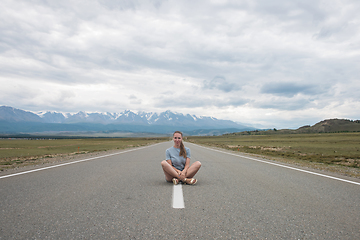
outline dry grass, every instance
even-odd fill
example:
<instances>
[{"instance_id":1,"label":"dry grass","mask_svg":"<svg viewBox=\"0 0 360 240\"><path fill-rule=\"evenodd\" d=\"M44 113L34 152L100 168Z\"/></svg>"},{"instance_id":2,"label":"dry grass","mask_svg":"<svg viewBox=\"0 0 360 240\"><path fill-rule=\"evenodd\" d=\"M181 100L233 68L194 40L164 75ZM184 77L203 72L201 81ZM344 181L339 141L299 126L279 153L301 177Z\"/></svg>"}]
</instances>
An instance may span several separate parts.
<instances>
[{"instance_id":1,"label":"dry grass","mask_svg":"<svg viewBox=\"0 0 360 240\"><path fill-rule=\"evenodd\" d=\"M163 138L96 138L92 139L40 139L36 140L24 139L0 139L0 171L25 166L47 163L64 160L70 157L72 158L79 155L114 150L143 146L167 140Z\"/></svg>"},{"instance_id":2,"label":"dry grass","mask_svg":"<svg viewBox=\"0 0 360 240\"><path fill-rule=\"evenodd\" d=\"M360 177L360 133L344 133L300 134L263 135L227 135L216 137L189 137L188 141L209 146L216 147L252 154L261 155L274 160L323 170L327 170L340 173L354 177Z\"/></svg>"}]
</instances>

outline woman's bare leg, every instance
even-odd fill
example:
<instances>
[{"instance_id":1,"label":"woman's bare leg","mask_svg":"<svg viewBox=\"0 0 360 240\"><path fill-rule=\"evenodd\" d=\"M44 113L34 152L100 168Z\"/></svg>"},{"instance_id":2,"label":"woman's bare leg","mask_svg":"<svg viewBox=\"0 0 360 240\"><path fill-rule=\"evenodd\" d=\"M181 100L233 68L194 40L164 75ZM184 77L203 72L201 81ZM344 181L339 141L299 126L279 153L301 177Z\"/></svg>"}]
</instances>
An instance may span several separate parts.
<instances>
[{"instance_id":1,"label":"woman's bare leg","mask_svg":"<svg viewBox=\"0 0 360 240\"><path fill-rule=\"evenodd\" d=\"M179 176L178 174L170 164L165 160L164 159L161 163L161 165L163 169L165 176L166 180L169 182L171 182L173 178L178 178Z\"/></svg>"},{"instance_id":2,"label":"woman's bare leg","mask_svg":"<svg viewBox=\"0 0 360 240\"><path fill-rule=\"evenodd\" d=\"M188 169L186 174L186 178L193 178L195 175L199 170L201 166L201 162L199 161L197 161L193 163Z\"/></svg>"}]
</instances>

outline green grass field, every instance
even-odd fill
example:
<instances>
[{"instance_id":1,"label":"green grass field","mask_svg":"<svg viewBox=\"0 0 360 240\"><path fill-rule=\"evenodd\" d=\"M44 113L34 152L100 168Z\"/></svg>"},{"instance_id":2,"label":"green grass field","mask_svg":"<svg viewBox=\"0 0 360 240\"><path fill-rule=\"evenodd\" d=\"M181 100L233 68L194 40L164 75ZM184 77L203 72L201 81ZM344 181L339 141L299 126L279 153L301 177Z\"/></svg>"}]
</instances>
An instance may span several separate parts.
<instances>
[{"instance_id":1,"label":"green grass field","mask_svg":"<svg viewBox=\"0 0 360 240\"><path fill-rule=\"evenodd\" d=\"M112 150L129 148L142 146L167 140L169 138L92 138L85 138L81 139L46 139L38 140L16 139L0 139L0 170L22 166L37 164L45 159L81 154Z\"/></svg>"},{"instance_id":2,"label":"green grass field","mask_svg":"<svg viewBox=\"0 0 360 240\"><path fill-rule=\"evenodd\" d=\"M355 168L360 168L360 133L344 133L300 134L263 135L227 135L216 137L188 137L189 142L228 149L247 153L263 155L279 159L291 159L300 162L313 162L331 165L337 165Z\"/></svg>"}]
</instances>

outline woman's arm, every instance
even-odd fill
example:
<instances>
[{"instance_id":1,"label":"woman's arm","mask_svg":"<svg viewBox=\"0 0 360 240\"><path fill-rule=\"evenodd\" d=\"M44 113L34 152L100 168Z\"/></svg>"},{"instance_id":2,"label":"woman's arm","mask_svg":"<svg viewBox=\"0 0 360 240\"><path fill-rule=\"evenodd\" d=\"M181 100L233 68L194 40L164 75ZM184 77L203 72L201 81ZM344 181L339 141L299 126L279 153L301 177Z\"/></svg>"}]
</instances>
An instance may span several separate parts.
<instances>
[{"instance_id":1,"label":"woman's arm","mask_svg":"<svg viewBox=\"0 0 360 240\"><path fill-rule=\"evenodd\" d=\"M185 164L184 168L180 173L180 175L184 177L185 178L187 171L190 165L190 158L187 158Z\"/></svg>"},{"instance_id":2,"label":"woman's arm","mask_svg":"<svg viewBox=\"0 0 360 240\"><path fill-rule=\"evenodd\" d=\"M171 160L169 159L170 160L166 160L170 165L170 167L171 165L173 169L180 175L181 173L181 171L175 168L172 164Z\"/></svg>"}]
</instances>

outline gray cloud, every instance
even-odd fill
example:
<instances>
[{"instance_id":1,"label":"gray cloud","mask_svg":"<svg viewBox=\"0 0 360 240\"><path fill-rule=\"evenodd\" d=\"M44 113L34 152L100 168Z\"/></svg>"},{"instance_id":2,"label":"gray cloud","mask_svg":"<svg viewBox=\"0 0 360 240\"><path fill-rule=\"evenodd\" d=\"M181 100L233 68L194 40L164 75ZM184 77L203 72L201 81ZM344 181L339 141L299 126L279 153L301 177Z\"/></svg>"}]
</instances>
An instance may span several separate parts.
<instances>
[{"instance_id":1,"label":"gray cloud","mask_svg":"<svg viewBox=\"0 0 360 240\"><path fill-rule=\"evenodd\" d=\"M58 1L15 1L5 0L0 2L0 93L0 105L9 105L30 110L70 110L123 111L118 107L136 110L155 111L170 110L196 113L195 109L206 115L229 118L236 121L246 118L250 122L261 122L264 115L269 114L268 122L291 122L295 111L305 111L308 119L316 119L347 116L360 118L355 112L360 112L359 81L360 41L359 18L360 2L351 0L343 1L330 0L326 2L317 0L275 1L260 0L248 1L163 1L159 0L139 1L114 1L106 0L72 1L68 0ZM30 100L24 97L24 91L15 87L30 83L29 94Z\"/></svg>"},{"instance_id":2,"label":"gray cloud","mask_svg":"<svg viewBox=\"0 0 360 240\"><path fill-rule=\"evenodd\" d=\"M221 76L217 76L210 80L211 81L205 80L203 82L203 89L216 89L220 90L224 92L229 92L239 90L240 88L237 84L228 82L225 77Z\"/></svg>"},{"instance_id":3,"label":"gray cloud","mask_svg":"<svg viewBox=\"0 0 360 240\"><path fill-rule=\"evenodd\" d=\"M294 96L298 94L311 95L320 94L322 93L326 90L322 88L325 86L317 86L308 84L294 83L290 82L278 83L274 82L276 83L266 83L262 86L261 91L261 93L277 95L278 96L284 96L289 98Z\"/></svg>"},{"instance_id":4,"label":"gray cloud","mask_svg":"<svg viewBox=\"0 0 360 240\"><path fill-rule=\"evenodd\" d=\"M234 97L214 96L210 95L204 96L193 96L186 95L182 96L171 96L159 97L155 99L156 105L157 107L166 109L167 108L177 107L186 108L190 108L215 107L222 108L231 106L236 107L241 106L246 104L249 100L239 97Z\"/></svg>"},{"instance_id":5,"label":"gray cloud","mask_svg":"<svg viewBox=\"0 0 360 240\"><path fill-rule=\"evenodd\" d=\"M293 99L283 98L277 99L279 98L274 98L272 99L268 99L265 101L259 101L254 103L253 106L259 108L268 109L272 109L283 110L287 111L302 110L307 108L312 105L313 105L313 100L311 99Z\"/></svg>"},{"instance_id":6,"label":"gray cloud","mask_svg":"<svg viewBox=\"0 0 360 240\"><path fill-rule=\"evenodd\" d=\"M129 96L130 103L135 104L141 104L142 102L142 100L137 97L136 96L132 94L132 95Z\"/></svg>"}]
</instances>

